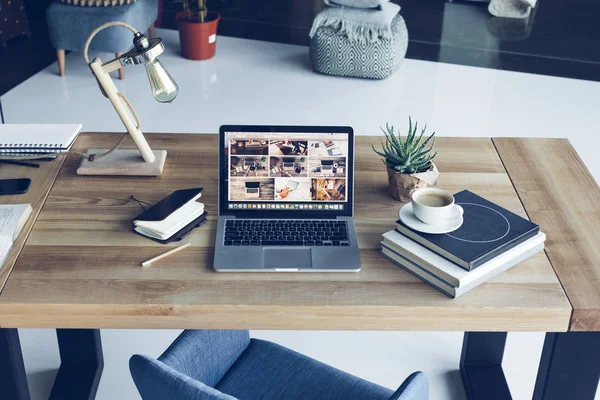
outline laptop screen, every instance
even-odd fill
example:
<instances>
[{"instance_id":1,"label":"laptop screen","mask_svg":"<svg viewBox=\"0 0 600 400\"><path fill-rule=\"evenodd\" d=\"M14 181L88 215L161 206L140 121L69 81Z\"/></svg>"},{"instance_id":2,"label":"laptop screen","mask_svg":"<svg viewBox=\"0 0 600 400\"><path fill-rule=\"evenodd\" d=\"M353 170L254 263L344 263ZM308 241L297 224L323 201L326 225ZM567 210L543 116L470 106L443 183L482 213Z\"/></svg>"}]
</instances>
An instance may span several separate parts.
<instances>
[{"instance_id":1,"label":"laptop screen","mask_svg":"<svg viewBox=\"0 0 600 400\"><path fill-rule=\"evenodd\" d=\"M261 210L266 211L294 211L310 213L317 212L327 212L340 215L351 215L353 141L351 137L352 133L350 128L342 129L332 132L325 128L323 132L302 131L300 126L296 132L291 127L283 127L282 131L273 131L272 127L268 127L271 131L252 130L247 127L222 127L222 139L223 151L221 179L221 209L228 212Z\"/></svg>"}]
</instances>

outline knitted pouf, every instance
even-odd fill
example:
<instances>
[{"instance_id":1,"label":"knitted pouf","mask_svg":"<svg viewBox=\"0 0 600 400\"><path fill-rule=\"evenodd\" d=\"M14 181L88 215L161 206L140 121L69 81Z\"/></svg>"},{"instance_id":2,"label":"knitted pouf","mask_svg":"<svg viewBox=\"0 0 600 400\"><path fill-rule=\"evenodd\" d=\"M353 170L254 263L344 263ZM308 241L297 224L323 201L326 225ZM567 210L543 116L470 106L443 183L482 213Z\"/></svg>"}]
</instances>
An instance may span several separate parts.
<instances>
[{"instance_id":1,"label":"knitted pouf","mask_svg":"<svg viewBox=\"0 0 600 400\"><path fill-rule=\"evenodd\" d=\"M331 75L377 79L385 79L397 70L406 54L408 43L408 31L404 20L399 13L392 22L392 39L381 39L376 42L365 41L361 42L355 41L351 42L346 35L330 27L321 27L317 30L310 43L310 55L313 68L316 72Z\"/></svg>"}]
</instances>

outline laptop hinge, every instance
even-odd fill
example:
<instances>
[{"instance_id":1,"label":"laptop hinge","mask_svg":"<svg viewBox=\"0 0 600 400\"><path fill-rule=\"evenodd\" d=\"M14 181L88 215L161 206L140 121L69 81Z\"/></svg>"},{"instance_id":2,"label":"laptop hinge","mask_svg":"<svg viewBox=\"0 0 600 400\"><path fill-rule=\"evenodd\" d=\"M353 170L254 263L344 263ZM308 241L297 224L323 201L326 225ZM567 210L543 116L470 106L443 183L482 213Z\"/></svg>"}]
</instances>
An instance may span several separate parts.
<instances>
[{"instance_id":1,"label":"laptop hinge","mask_svg":"<svg viewBox=\"0 0 600 400\"><path fill-rule=\"evenodd\" d=\"M330 216L332 215L326 216L295 216L283 215L279 217L275 216L249 216L251 215L243 216L238 216L231 214L223 214L219 217L235 218L248 219L337 219L345 217L343 216Z\"/></svg>"}]
</instances>

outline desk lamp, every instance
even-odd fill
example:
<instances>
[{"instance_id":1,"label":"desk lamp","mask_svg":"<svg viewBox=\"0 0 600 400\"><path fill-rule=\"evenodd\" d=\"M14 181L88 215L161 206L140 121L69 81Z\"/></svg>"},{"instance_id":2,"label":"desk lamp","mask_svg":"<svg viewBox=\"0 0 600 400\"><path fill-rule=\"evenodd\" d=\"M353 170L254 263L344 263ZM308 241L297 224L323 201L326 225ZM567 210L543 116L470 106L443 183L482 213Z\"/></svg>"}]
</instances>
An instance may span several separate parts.
<instances>
[{"instance_id":1,"label":"desk lamp","mask_svg":"<svg viewBox=\"0 0 600 400\"><path fill-rule=\"evenodd\" d=\"M137 115L128 99L118 91L109 73L125 66L140 64L145 65L154 98L161 103L168 103L174 100L178 93L178 86L164 67L157 57L165 50L161 38L148 38L128 24L121 22L110 22L96 28L87 39L84 49L84 58L95 77L104 96L109 99L134 142L138 150L117 150L118 146L125 140L127 134L111 149L88 149L86 155L77 171L79 175L117 175L156 176L161 175L167 154L166 150L152 150L140 130L140 123ZM134 33L133 46L130 50L118 57L105 63L96 57L91 63L88 57L89 46L95 35L104 29L114 26L122 26Z\"/></svg>"}]
</instances>

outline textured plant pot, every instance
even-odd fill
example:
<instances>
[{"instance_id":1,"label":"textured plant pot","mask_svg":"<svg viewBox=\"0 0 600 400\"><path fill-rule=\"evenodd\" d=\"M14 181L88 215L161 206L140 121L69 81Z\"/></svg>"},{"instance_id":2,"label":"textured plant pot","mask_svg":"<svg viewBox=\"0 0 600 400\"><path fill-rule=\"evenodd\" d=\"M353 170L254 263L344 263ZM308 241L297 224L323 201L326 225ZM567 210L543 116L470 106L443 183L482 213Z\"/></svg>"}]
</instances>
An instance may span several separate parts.
<instances>
[{"instance_id":1,"label":"textured plant pot","mask_svg":"<svg viewBox=\"0 0 600 400\"><path fill-rule=\"evenodd\" d=\"M216 48L216 36L218 23L220 18L219 14L212 12L208 12L207 17L208 22L200 23L202 22L186 21L186 12L179 12L176 16L178 27L182 54L185 58L195 60L203 60L212 58L215 54Z\"/></svg>"},{"instance_id":2,"label":"textured plant pot","mask_svg":"<svg viewBox=\"0 0 600 400\"><path fill-rule=\"evenodd\" d=\"M436 184L439 173L435 164L432 164L432 168L428 171L414 174L406 174L397 172L390 168L387 168L388 180L388 193L395 199L404 202L409 202L412 191L429 186L433 186Z\"/></svg>"}]
</instances>

